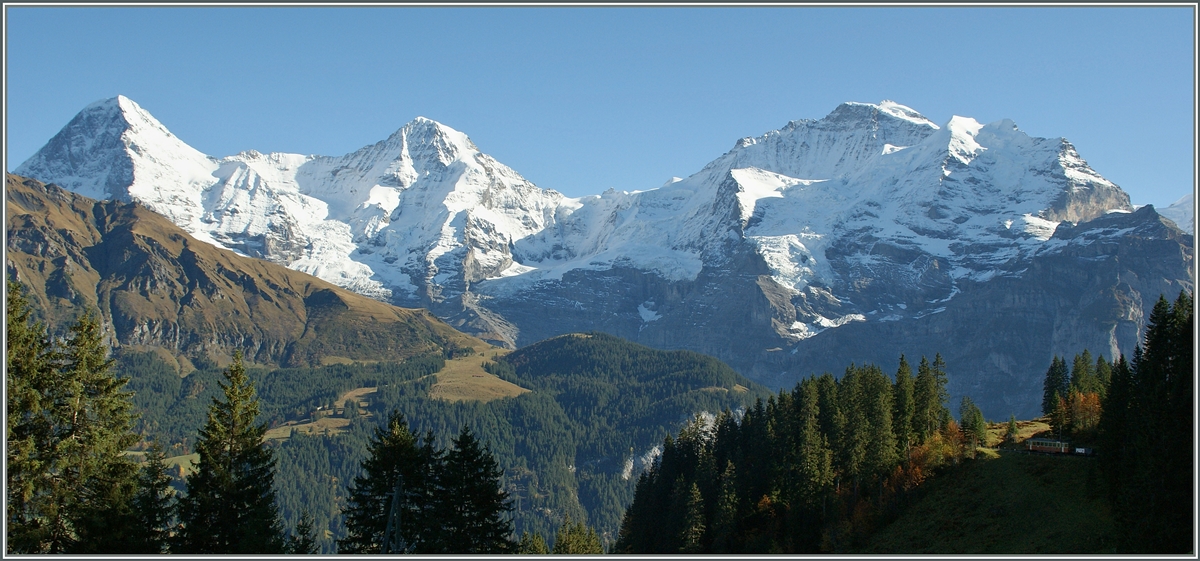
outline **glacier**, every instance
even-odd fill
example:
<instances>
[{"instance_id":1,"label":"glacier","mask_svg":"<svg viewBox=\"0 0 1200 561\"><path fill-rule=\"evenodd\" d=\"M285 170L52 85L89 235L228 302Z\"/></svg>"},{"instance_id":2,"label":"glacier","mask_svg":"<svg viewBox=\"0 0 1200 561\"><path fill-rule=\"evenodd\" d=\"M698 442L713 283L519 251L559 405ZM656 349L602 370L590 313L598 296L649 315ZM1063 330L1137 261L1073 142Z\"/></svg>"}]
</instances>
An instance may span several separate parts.
<instances>
[{"instance_id":1,"label":"glacier","mask_svg":"<svg viewBox=\"0 0 1200 561\"><path fill-rule=\"evenodd\" d=\"M843 103L822 118L796 120L756 137L738 138L730 149L687 177L580 197L537 186L479 149L466 134L430 119L416 117L385 139L340 157L248 151L220 157L203 154L184 143L133 100L120 96L89 105L14 172L97 198L138 201L207 243L299 270L365 295L405 307L425 307L460 330L511 348L570 331L601 330L659 348L686 348L716 356L760 382L781 384L830 365L826 357L881 361L903 352L946 350L949 366L983 363L1016 386L996 389L1015 403L1038 390L1024 378L1031 364L1084 343L1107 356L1134 346L1150 293L1193 286L1189 271L1174 271L1174 259L1191 260L1191 237L1131 205L1127 193L1090 167L1067 139L1030 137L1008 118L988 123L957 115L939 125L899 102ZM1107 316L1084 323L1070 298L1112 294L1118 304L1093 305ZM1104 262L1119 269L1114 252L1143 269L1045 275ZM967 318L1008 317L994 343ZM1163 211L1177 224L1191 228L1191 198ZM1141 242L1168 267L1120 248ZM952 382L952 392L969 390L967 381ZM949 341L960 332L971 341Z\"/></svg>"},{"instance_id":2,"label":"glacier","mask_svg":"<svg viewBox=\"0 0 1200 561\"><path fill-rule=\"evenodd\" d=\"M581 269L599 271L622 266L651 272L669 281L694 281L703 268L729 261L732 246L748 240L776 283L797 296L812 285L827 291L854 281L846 278L884 268L893 276L918 283L932 265L950 272L942 287L947 295L958 278L984 279L1048 241L1059 223L1132 209L1124 192L1090 168L1066 140L1028 137L1009 119L985 125L958 115L941 127L910 108L892 101L842 104L823 119L794 121L758 137L740 139L731 150L688 178L673 178L661 187L572 198L538 186L479 150L466 134L420 116L382 141L338 157L250 151L219 158L195 151L129 98L120 96L90 104L15 173L58 184L90 197L135 200L164 215L199 239L249 256L267 259L372 297L403 305L432 306L470 293L509 294ZM829 320L814 307L781 333L800 339L845 322ZM900 300L874 302L854 313L872 313L913 303ZM897 252L918 256L898 268L886 262Z\"/></svg>"}]
</instances>

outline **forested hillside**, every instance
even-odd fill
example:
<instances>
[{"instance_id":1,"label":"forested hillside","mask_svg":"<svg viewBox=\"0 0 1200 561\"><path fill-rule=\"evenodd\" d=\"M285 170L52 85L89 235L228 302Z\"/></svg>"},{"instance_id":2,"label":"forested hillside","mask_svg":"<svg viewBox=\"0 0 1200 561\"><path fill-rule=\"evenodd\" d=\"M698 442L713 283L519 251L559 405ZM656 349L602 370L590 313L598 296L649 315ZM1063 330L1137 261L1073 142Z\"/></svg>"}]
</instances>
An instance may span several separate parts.
<instances>
[{"instance_id":1,"label":"forested hillside","mask_svg":"<svg viewBox=\"0 0 1200 561\"><path fill-rule=\"evenodd\" d=\"M1015 458L1029 451L1012 416L1000 434L989 436L987 421L969 397L962 398L956 423L946 406L945 375L939 356L930 364L923 357L914 379L903 356L893 379L873 365L849 367L839 380L828 374L804 380L794 388L759 402L740 419L725 413L713 421L698 420L664 441L662 458L640 477L634 500L623 520L615 551L625 553L1128 553L1185 553L1194 551L1194 377L1194 316L1192 296L1183 291L1172 306L1164 297L1155 305L1144 340L1130 363L1123 355L1111 362L1083 351L1067 366L1066 358L1054 357L1046 374L1043 407L1048 426L1036 435L1058 447L1057 457ZM975 459L980 446L1006 442L1000 460L991 449Z\"/></svg>"},{"instance_id":2,"label":"forested hillside","mask_svg":"<svg viewBox=\"0 0 1200 561\"><path fill-rule=\"evenodd\" d=\"M459 362L472 360L504 379L532 391L514 397L489 401L431 399L430 394L446 361L446 353L420 355L400 363L340 364L318 367L272 369L250 366L245 369L259 396L259 418L270 429L267 441L277 458L275 489L284 527L295 527L306 513L312 517L318 547L332 553L336 540L345 536L346 485L358 475L373 433L392 412L402 414L417 435L431 434L433 444L446 449L462 428L469 428L497 460L512 506L516 531L535 533L550 540L567 517L596 529L603 543L613 543L621 516L632 498L638 472L646 468L659 450L655 445L698 413L743 409L768 393L715 359L687 351L663 352L597 333L563 336L522 349L494 362L468 351L454 355ZM131 423L145 445L160 443L168 457L195 453L196 429L203 424L212 399L220 397L223 369L208 365L181 378L168 353L124 350L115 354L114 374L124 379L138 417ZM373 390L356 399L338 403L339 397L359 388ZM305 431L301 429L320 426L330 430ZM178 471L175 487L183 489Z\"/></svg>"},{"instance_id":3,"label":"forested hillside","mask_svg":"<svg viewBox=\"0 0 1200 561\"><path fill-rule=\"evenodd\" d=\"M451 552L465 541L437 528L479 523L495 536L470 547L472 551L545 551L551 535L557 552L695 553L852 552L870 546L877 532L906 510L925 481L959 465L988 441L987 422L969 397L962 400L956 422L947 407L945 365L921 358L915 374L903 356L893 377L874 365L850 366L839 379L827 373L772 395L714 359L686 351L661 352L597 332L557 337L505 355L455 347L396 361L297 368L246 368L239 352L225 369L206 367L181 376L169 353L123 350L110 359L94 314L83 314L61 339L51 337L17 283L9 283L7 316L9 548L13 552L333 553L339 547L372 547L382 538L386 551ZM1161 298L1133 362L1077 355L1070 370L1056 357L1045 375L1051 436L1100 447L1098 488L1111 506L1117 529L1109 543L1117 552L1180 552L1191 546L1191 448L1192 297L1183 292L1173 305ZM473 378L500 380L521 391L494 400L431 398L448 363ZM393 434L417 457L404 481L380 474L377 456ZM378 511L404 482L407 495L405 531L384 529ZM488 522L444 522L486 506ZM468 463L489 474L481 483L459 473ZM492 497L460 506L450 498Z\"/></svg>"}]
</instances>

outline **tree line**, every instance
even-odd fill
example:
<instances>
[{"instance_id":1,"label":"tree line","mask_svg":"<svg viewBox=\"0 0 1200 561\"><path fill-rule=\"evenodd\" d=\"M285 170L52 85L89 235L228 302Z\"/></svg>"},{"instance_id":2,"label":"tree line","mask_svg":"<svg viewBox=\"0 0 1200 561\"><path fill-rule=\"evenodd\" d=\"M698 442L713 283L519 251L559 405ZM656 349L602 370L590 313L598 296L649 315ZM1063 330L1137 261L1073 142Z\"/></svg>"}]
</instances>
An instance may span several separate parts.
<instances>
[{"instance_id":1,"label":"tree line","mask_svg":"<svg viewBox=\"0 0 1200 561\"><path fill-rule=\"evenodd\" d=\"M922 356L915 376L903 355L893 380L874 365L850 366L839 380L828 374L803 380L791 392L783 391L739 415L727 410L710 423L698 417L675 437L665 439L660 459L639 478L633 502L625 514L615 550L620 553L798 553L847 551L901 507L910 492L933 471L958 462L968 448L963 431L947 409L946 372L940 354L931 362Z\"/></svg>"},{"instance_id":2,"label":"tree line","mask_svg":"<svg viewBox=\"0 0 1200 561\"><path fill-rule=\"evenodd\" d=\"M1191 295L1182 291L1173 305L1160 296L1150 315L1143 343L1136 348L1131 364L1121 355L1112 367L1110 380L1102 397L1102 409L1097 424L1100 469L1108 486L1107 492L1118 531L1118 546L1124 553L1194 553L1194 407L1194 302Z\"/></svg>"},{"instance_id":3,"label":"tree line","mask_svg":"<svg viewBox=\"0 0 1200 561\"><path fill-rule=\"evenodd\" d=\"M63 339L51 338L42 324L37 323L18 283L10 281L7 287L6 326L8 339L7 368L7 541L9 553L238 554L302 554L319 552L312 517L305 514L293 530L283 528L275 494L276 457L262 439L268 425L259 421L260 404L239 352L223 374L194 444L199 458L181 493L173 493L163 451L153 446L140 466L127 452L141 437L133 432L135 415L125 380L115 377L95 314L83 314ZM339 550L351 553L536 553L546 545L541 535L514 536L510 503L499 481L502 473L490 451L465 426L445 451L434 446L432 431L418 440L398 413L393 413L371 441L361 475L348 487L347 536L338 542ZM596 531L568 520L560 530L554 552L600 553Z\"/></svg>"},{"instance_id":4,"label":"tree line","mask_svg":"<svg viewBox=\"0 0 1200 561\"><path fill-rule=\"evenodd\" d=\"M1194 440L1194 300L1183 290L1173 304L1161 295L1151 312L1143 340L1135 349L1132 363L1123 354L1110 364L1101 354L1093 361L1088 350L1074 356L1069 368L1065 357L1054 357L1044 377L1042 410L1057 438L1094 446L1117 528L1116 545L1122 553L1184 553L1192 551L1193 462Z\"/></svg>"}]
</instances>

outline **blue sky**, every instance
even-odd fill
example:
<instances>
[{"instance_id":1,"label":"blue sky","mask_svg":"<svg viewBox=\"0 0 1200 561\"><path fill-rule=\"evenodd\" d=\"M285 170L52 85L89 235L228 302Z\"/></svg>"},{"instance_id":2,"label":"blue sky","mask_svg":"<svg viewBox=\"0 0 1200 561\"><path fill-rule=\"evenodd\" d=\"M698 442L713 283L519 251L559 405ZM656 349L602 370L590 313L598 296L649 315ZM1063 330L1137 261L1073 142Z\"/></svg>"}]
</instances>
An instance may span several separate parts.
<instances>
[{"instance_id":1,"label":"blue sky","mask_svg":"<svg viewBox=\"0 0 1200 561\"><path fill-rule=\"evenodd\" d=\"M960 114L985 123L1009 117L1031 136L1067 137L1092 167L1130 193L1135 204L1168 205L1194 188L1195 80L1194 8L965 8L896 7L680 8L211 8L47 8L6 6L6 169L13 170L90 102L123 94L140 104L184 141L210 156L227 156L246 149L340 155L381 140L417 116L425 116L467 133L478 146L538 185L572 195L655 188L673 176L688 176L732 147L737 139L779 128L790 120L822 118L843 101L897 100L941 124Z\"/></svg>"}]
</instances>

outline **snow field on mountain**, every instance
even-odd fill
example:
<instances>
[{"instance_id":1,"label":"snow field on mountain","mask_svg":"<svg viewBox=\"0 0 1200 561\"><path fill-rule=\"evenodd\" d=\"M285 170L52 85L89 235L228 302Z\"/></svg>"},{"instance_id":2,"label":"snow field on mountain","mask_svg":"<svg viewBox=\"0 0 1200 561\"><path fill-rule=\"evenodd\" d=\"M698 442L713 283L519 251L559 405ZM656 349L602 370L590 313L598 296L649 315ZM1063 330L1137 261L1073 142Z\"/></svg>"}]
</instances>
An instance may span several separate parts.
<instances>
[{"instance_id":1,"label":"snow field on mountain","mask_svg":"<svg viewBox=\"0 0 1200 561\"><path fill-rule=\"evenodd\" d=\"M1030 138L1008 119L986 124L957 115L941 128L914 110L894 102L842 104L823 119L794 121L778 130L737 141L732 149L686 179L675 178L656 189L571 198L540 188L480 151L464 133L420 116L384 140L339 157L249 151L217 160L187 146L131 100L121 97L89 106L42 150L16 170L81 192L137 199L207 242L276 261L378 299L413 299L433 287L447 299L458 289L510 294L577 269L635 268L675 281L696 279L705 266L724 267L735 249L748 242L766 264L774 280L798 297L806 290L831 290L849 273L835 268L826 251L838 246L843 264L857 275L886 270L893 279L918 284L930 267L939 267L955 279L984 280L1047 244L1059 223L1046 212L1067 194L1116 187L1090 168L1066 140ZM854 312L831 318L810 310L791 330L799 338L868 317ZM637 309L645 323L661 317L647 302ZM888 318L899 312L887 309L862 311Z\"/></svg>"}]
</instances>

